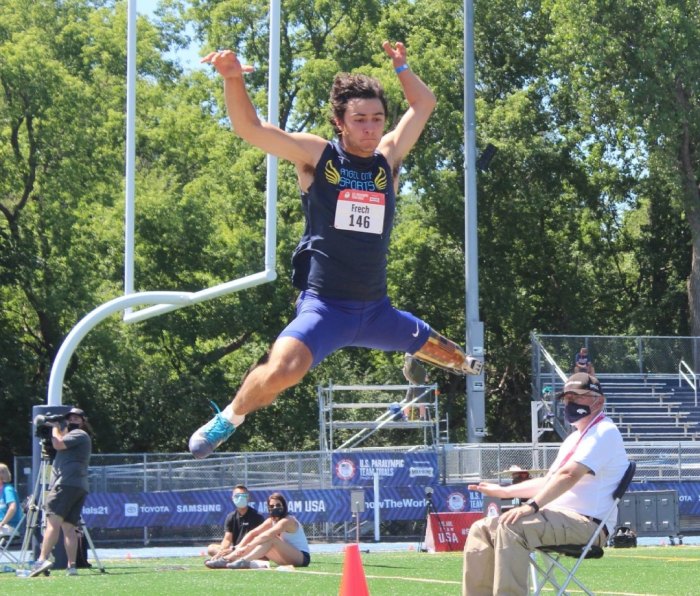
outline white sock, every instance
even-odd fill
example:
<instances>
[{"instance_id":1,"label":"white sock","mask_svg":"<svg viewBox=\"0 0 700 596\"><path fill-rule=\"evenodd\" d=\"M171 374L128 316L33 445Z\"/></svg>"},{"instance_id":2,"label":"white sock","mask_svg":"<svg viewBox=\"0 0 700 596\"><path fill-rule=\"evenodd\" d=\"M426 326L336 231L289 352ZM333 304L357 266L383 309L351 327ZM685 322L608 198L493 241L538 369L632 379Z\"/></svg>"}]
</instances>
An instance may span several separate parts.
<instances>
[{"instance_id":1,"label":"white sock","mask_svg":"<svg viewBox=\"0 0 700 596\"><path fill-rule=\"evenodd\" d=\"M220 413L226 418L233 423L235 427L239 427L245 419L245 415L240 415L234 414L233 409L232 402L226 406L226 408Z\"/></svg>"}]
</instances>

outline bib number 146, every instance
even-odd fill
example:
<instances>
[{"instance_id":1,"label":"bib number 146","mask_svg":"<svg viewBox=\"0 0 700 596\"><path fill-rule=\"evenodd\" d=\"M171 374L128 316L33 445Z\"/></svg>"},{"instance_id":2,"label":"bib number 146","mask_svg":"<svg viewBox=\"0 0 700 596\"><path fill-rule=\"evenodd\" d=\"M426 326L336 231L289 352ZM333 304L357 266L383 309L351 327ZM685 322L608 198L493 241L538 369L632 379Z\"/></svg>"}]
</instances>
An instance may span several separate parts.
<instances>
[{"instance_id":1,"label":"bib number 146","mask_svg":"<svg viewBox=\"0 0 700 596\"><path fill-rule=\"evenodd\" d=\"M339 192L337 201L334 226L339 229L366 233L379 234L383 233L383 228L385 209L385 197L383 193L346 189Z\"/></svg>"}]
</instances>

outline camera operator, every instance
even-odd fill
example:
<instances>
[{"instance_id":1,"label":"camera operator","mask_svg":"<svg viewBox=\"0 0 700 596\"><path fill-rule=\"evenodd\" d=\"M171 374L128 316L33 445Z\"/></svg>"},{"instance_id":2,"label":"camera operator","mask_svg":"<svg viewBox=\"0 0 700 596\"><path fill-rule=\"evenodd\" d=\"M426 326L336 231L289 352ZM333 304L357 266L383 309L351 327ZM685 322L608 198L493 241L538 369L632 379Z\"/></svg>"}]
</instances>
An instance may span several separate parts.
<instances>
[{"instance_id":1,"label":"camera operator","mask_svg":"<svg viewBox=\"0 0 700 596\"><path fill-rule=\"evenodd\" d=\"M92 442L85 412L78 408L73 408L60 420L56 420L52 417L35 420L35 426L51 427L51 445L56 451L47 495L45 501L45 511L47 523L39 558L32 567L30 577L35 577L50 569L54 564L47 559L57 542L62 528L68 565L66 575L77 575L76 562L78 539L76 532L81 516L81 511L89 490L88 479L88 466L92 448Z\"/></svg>"}]
</instances>

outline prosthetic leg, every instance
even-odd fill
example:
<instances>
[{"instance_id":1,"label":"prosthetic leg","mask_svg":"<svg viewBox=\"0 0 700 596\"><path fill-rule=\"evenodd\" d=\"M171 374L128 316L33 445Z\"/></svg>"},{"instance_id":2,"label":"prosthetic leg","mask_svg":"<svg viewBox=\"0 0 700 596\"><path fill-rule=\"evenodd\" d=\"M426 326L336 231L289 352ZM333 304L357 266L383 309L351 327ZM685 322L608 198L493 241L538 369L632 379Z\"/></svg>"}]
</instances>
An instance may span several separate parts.
<instances>
[{"instance_id":1,"label":"prosthetic leg","mask_svg":"<svg viewBox=\"0 0 700 596\"><path fill-rule=\"evenodd\" d=\"M422 347L412 355L406 354L403 372L408 381L419 385L420 377L425 375L425 371L420 372L421 366L416 363L415 359L425 362L456 374L480 375L484 364L475 358L466 354L458 345L435 331L431 330L430 335Z\"/></svg>"}]
</instances>

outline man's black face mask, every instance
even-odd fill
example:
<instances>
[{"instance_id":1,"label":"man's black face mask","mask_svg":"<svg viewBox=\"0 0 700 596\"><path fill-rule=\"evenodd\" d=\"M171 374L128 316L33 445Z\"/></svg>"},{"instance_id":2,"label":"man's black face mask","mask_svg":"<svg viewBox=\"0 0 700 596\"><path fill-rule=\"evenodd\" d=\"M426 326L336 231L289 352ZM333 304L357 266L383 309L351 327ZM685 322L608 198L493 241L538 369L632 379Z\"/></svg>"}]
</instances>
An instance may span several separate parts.
<instances>
[{"instance_id":1,"label":"man's black face mask","mask_svg":"<svg viewBox=\"0 0 700 596\"><path fill-rule=\"evenodd\" d=\"M590 415L591 411L590 407L586 405L578 404L574 402L569 402L565 405L564 412L565 420L570 424L575 422Z\"/></svg>"}]
</instances>

